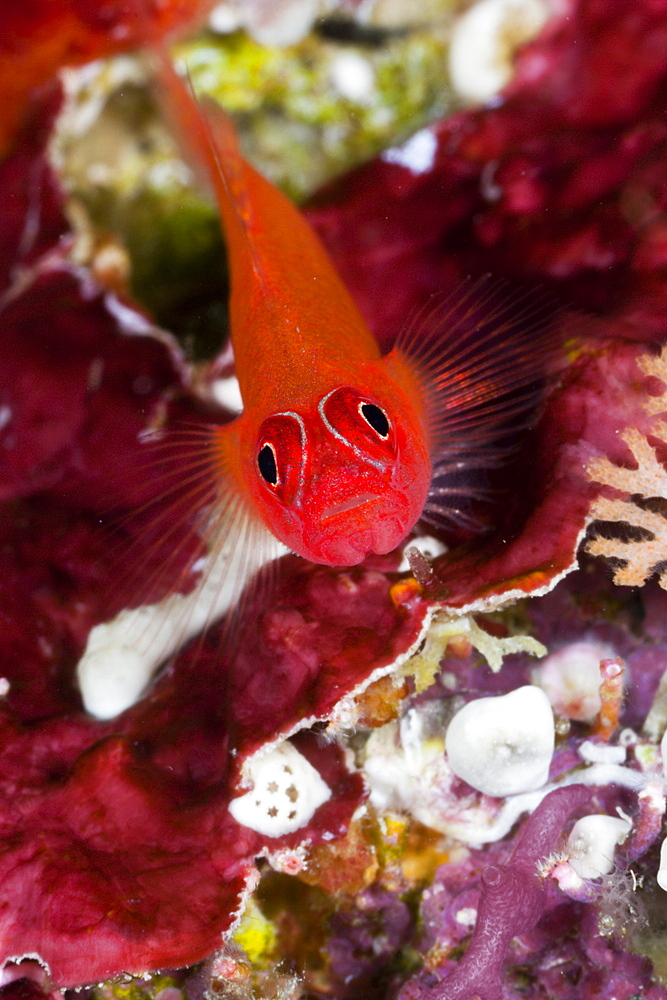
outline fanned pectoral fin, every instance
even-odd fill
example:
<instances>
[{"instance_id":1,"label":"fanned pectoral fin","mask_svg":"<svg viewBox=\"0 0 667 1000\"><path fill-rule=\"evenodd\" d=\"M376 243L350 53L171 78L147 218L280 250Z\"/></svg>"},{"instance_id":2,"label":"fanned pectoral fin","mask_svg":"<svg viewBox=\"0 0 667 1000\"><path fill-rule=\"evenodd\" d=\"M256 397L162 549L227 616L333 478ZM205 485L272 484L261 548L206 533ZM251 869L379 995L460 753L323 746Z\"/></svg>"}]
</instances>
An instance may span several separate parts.
<instances>
[{"instance_id":1,"label":"fanned pectoral fin","mask_svg":"<svg viewBox=\"0 0 667 1000\"><path fill-rule=\"evenodd\" d=\"M411 366L424 400L432 462L432 482L422 519L433 527L478 530L485 526L479 510L495 496L489 474L511 458L525 430L536 422L544 396L553 375L563 338L557 327L559 312L552 300L540 293L513 291L507 283L486 278L465 283L459 291L443 300L430 303L400 339L395 348Z\"/></svg>"},{"instance_id":2,"label":"fanned pectoral fin","mask_svg":"<svg viewBox=\"0 0 667 1000\"><path fill-rule=\"evenodd\" d=\"M113 587L131 596L132 607L123 610L112 620L92 629L77 672L85 709L101 718L110 718L127 709L138 699L160 666L184 645L241 604L248 584L260 568L286 551L253 512L225 467L225 446L236 432L235 423L222 427L195 425L168 432L163 439L147 444L146 470L156 495L140 510L133 513L133 524L140 523L146 536L130 543L122 553ZM228 628L222 635L222 642L234 640Z\"/></svg>"}]
</instances>

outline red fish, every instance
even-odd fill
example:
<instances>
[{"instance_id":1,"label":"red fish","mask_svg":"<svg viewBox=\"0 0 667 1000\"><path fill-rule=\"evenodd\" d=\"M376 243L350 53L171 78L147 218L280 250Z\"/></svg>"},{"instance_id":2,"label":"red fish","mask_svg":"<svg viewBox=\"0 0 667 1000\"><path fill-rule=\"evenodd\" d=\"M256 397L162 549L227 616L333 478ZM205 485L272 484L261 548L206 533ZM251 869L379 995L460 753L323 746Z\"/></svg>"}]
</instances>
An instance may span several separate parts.
<instances>
[{"instance_id":1,"label":"red fish","mask_svg":"<svg viewBox=\"0 0 667 1000\"><path fill-rule=\"evenodd\" d=\"M161 98L191 161L203 167L218 203L227 244L231 283L230 326L243 410L236 420L169 433L157 447L171 469L177 464L179 485L156 483L157 514L151 515L153 533L168 550L173 596L151 610L139 608L93 630L78 669L84 702L92 713L109 717L131 704L157 667L187 639L235 604L257 567L281 551L276 539L299 555L321 564L353 566L370 554L385 554L400 546L420 519L436 525L471 525L470 506L486 497L478 472L500 464L512 432L533 418L555 342L545 332L544 305L519 296L513 301L487 281L467 283L462 293L444 303L426 305L425 314L384 357L319 240L295 206L242 158L231 122L216 104L199 104L156 43ZM192 571L200 566L182 547L179 525L193 525L210 558L194 592L185 600L178 593L192 587ZM136 571L141 594L151 593L150 573Z\"/></svg>"},{"instance_id":2,"label":"red fish","mask_svg":"<svg viewBox=\"0 0 667 1000\"><path fill-rule=\"evenodd\" d=\"M494 286L474 283L438 314L438 330L427 335L421 323L384 357L316 235L293 204L241 157L232 123L217 105L198 103L165 56L157 51L161 95L192 158L204 166L221 212L228 252L231 283L230 326L243 412L234 422L206 430L189 456L198 487L205 482L215 489L220 532L230 520L238 533L241 522L262 523L293 552L318 563L351 566L373 553L385 554L399 546L422 516L436 521L464 516L457 503L472 487L461 482L466 469L498 463L498 442L510 423L535 402L535 381L544 374L545 353L535 342L535 329L542 321L539 307L532 313L529 305L498 304Z\"/></svg>"}]
</instances>

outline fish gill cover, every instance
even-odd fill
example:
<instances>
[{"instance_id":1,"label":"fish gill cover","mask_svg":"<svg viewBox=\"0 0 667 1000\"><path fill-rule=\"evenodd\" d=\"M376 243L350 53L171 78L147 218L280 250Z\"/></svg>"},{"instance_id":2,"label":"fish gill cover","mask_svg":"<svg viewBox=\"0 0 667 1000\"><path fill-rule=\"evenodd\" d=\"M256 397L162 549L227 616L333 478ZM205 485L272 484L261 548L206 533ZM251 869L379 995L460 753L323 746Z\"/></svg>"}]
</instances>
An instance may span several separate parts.
<instances>
[{"instance_id":1,"label":"fish gill cover","mask_svg":"<svg viewBox=\"0 0 667 1000\"><path fill-rule=\"evenodd\" d=\"M59 98L54 87L33 98L2 167L3 217L0 410L2 520L0 634L5 692L1 708L0 933L8 995L90 983L123 972L136 974L192 965L215 953L257 878L256 858L268 854L283 871L301 871L300 891L269 878L257 897L279 932L282 956L310 992L334 995L473 996L644 997L664 997L647 961L627 950L636 902L620 883L625 870L654 879L662 811L659 683L667 662L663 592L615 590L604 568L576 562L576 549L607 481L584 470L601 457L631 473L635 463L621 435L630 426L662 453L646 401L660 395L661 379L638 367L650 347L664 341L667 47L666 3L570 2L518 57L516 74L502 101L479 111L462 112L432 126L432 156L419 169L387 154L327 191L309 213L378 338L387 345L427 296L451 291L469 274L493 273L552 290L564 305L588 311L587 325L514 468L515 484L496 515L496 530L431 563L412 557L420 586L397 574L392 556L345 572L286 557L262 608L250 603L231 652L220 652L214 629L170 663L143 699L115 719L100 722L83 711L74 669L91 627L134 597L117 576L117 533L104 516L109 510L132 512L150 500L150 481L135 472L141 434L158 419L202 418L202 397L180 347L72 257L72 239L59 183L44 151ZM506 799L487 796L447 769L441 738L453 708L530 685L546 689L560 721L547 784ZM227 808L243 787L243 763L259 750L276 748L287 735L330 792L298 830L273 837L237 822ZM506 639L508 622L454 618L426 668L427 683L403 679L352 707L348 696L406 659L434 610L494 609L555 588L515 610L522 626L561 659L541 668L520 654L495 676L474 649ZM586 851L563 840L573 821L592 811L630 823L616 854L617 882L570 863ZM543 864L534 927L515 923L515 874L528 857ZM319 732L358 720L362 732L378 726L360 756L367 784L341 743ZM224 993L239 961L224 950L199 981ZM159 564L160 549L139 518L122 522L136 549ZM410 725L441 747L437 758L408 755ZM309 972L306 926L317 918L320 958ZM22 37L44 39L45 12L37 5ZM463 952L467 941L487 979L469 978ZM561 784L583 781L589 792L552 799ZM420 821L397 847L401 827L405 810ZM365 829L352 816L371 787ZM288 900L295 890L305 902L302 927ZM394 720L402 695L423 687L405 706L401 723ZM41 979L24 956L46 963L50 978ZM593 657L593 681L585 671L580 642ZM510 835L522 811L533 811L517 837ZM123 25L123 9L109 6L110 24ZM35 56L34 82L43 82L43 61ZM347 880L335 869L347 849ZM56 53L48 70L71 57ZM503 931L488 943L493 920ZM384 784L371 776L379 760ZM152 575L157 591L171 584Z\"/></svg>"}]
</instances>

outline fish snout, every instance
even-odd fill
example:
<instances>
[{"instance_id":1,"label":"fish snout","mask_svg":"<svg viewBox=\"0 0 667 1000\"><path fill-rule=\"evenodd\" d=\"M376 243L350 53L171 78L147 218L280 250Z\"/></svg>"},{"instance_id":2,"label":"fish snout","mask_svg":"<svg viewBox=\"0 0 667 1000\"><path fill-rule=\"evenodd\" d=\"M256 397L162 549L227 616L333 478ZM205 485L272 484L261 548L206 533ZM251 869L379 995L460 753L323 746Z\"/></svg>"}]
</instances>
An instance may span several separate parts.
<instances>
[{"instance_id":1,"label":"fish snout","mask_svg":"<svg viewBox=\"0 0 667 1000\"><path fill-rule=\"evenodd\" d=\"M385 489L381 494L364 492L339 500L324 507L319 516L311 522L311 533L308 543L313 553L317 553L318 561L332 565L356 565L371 554L385 554L397 547L412 527L406 520L405 504L390 490Z\"/></svg>"},{"instance_id":2,"label":"fish snout","mask_svg":"<svg viewBox=\"0 0 667 1000\"><path fill-rule=\"evenodd\" d=\"M357 511L361 507L366 507L370 504L379 502L380 498L377 494L369 493L363 493L344 500L342 500L327 507L320 516L322 522L323 522L342 514L348 514L353 511Z\"/></svg>"}]
</instances>

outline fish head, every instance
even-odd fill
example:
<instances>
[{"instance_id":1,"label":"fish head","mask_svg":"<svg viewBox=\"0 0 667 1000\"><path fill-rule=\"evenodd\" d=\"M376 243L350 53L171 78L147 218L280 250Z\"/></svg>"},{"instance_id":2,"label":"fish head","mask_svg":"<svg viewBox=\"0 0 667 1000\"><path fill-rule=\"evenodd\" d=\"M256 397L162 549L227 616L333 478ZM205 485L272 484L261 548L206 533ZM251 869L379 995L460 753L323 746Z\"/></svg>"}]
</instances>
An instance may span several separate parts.
<instances>
[{"instance_id":1,"label":"fish head","mask_svg":"<svg viewBox=\"0 0 667 1000\"><path fill-rule=\"evenodd\" d=\"M288 548L312 561L329 565L355 565L371 553L382 554L392 551L407 536L422 512L430 482L430 463L426 437L418 417L405 404L400 393L378 396L345 384L328 391L307 408L272 414L263 421L255 437L252 466L248 471L254 503L269 528Z\"/></svg>"}]
</instances>

